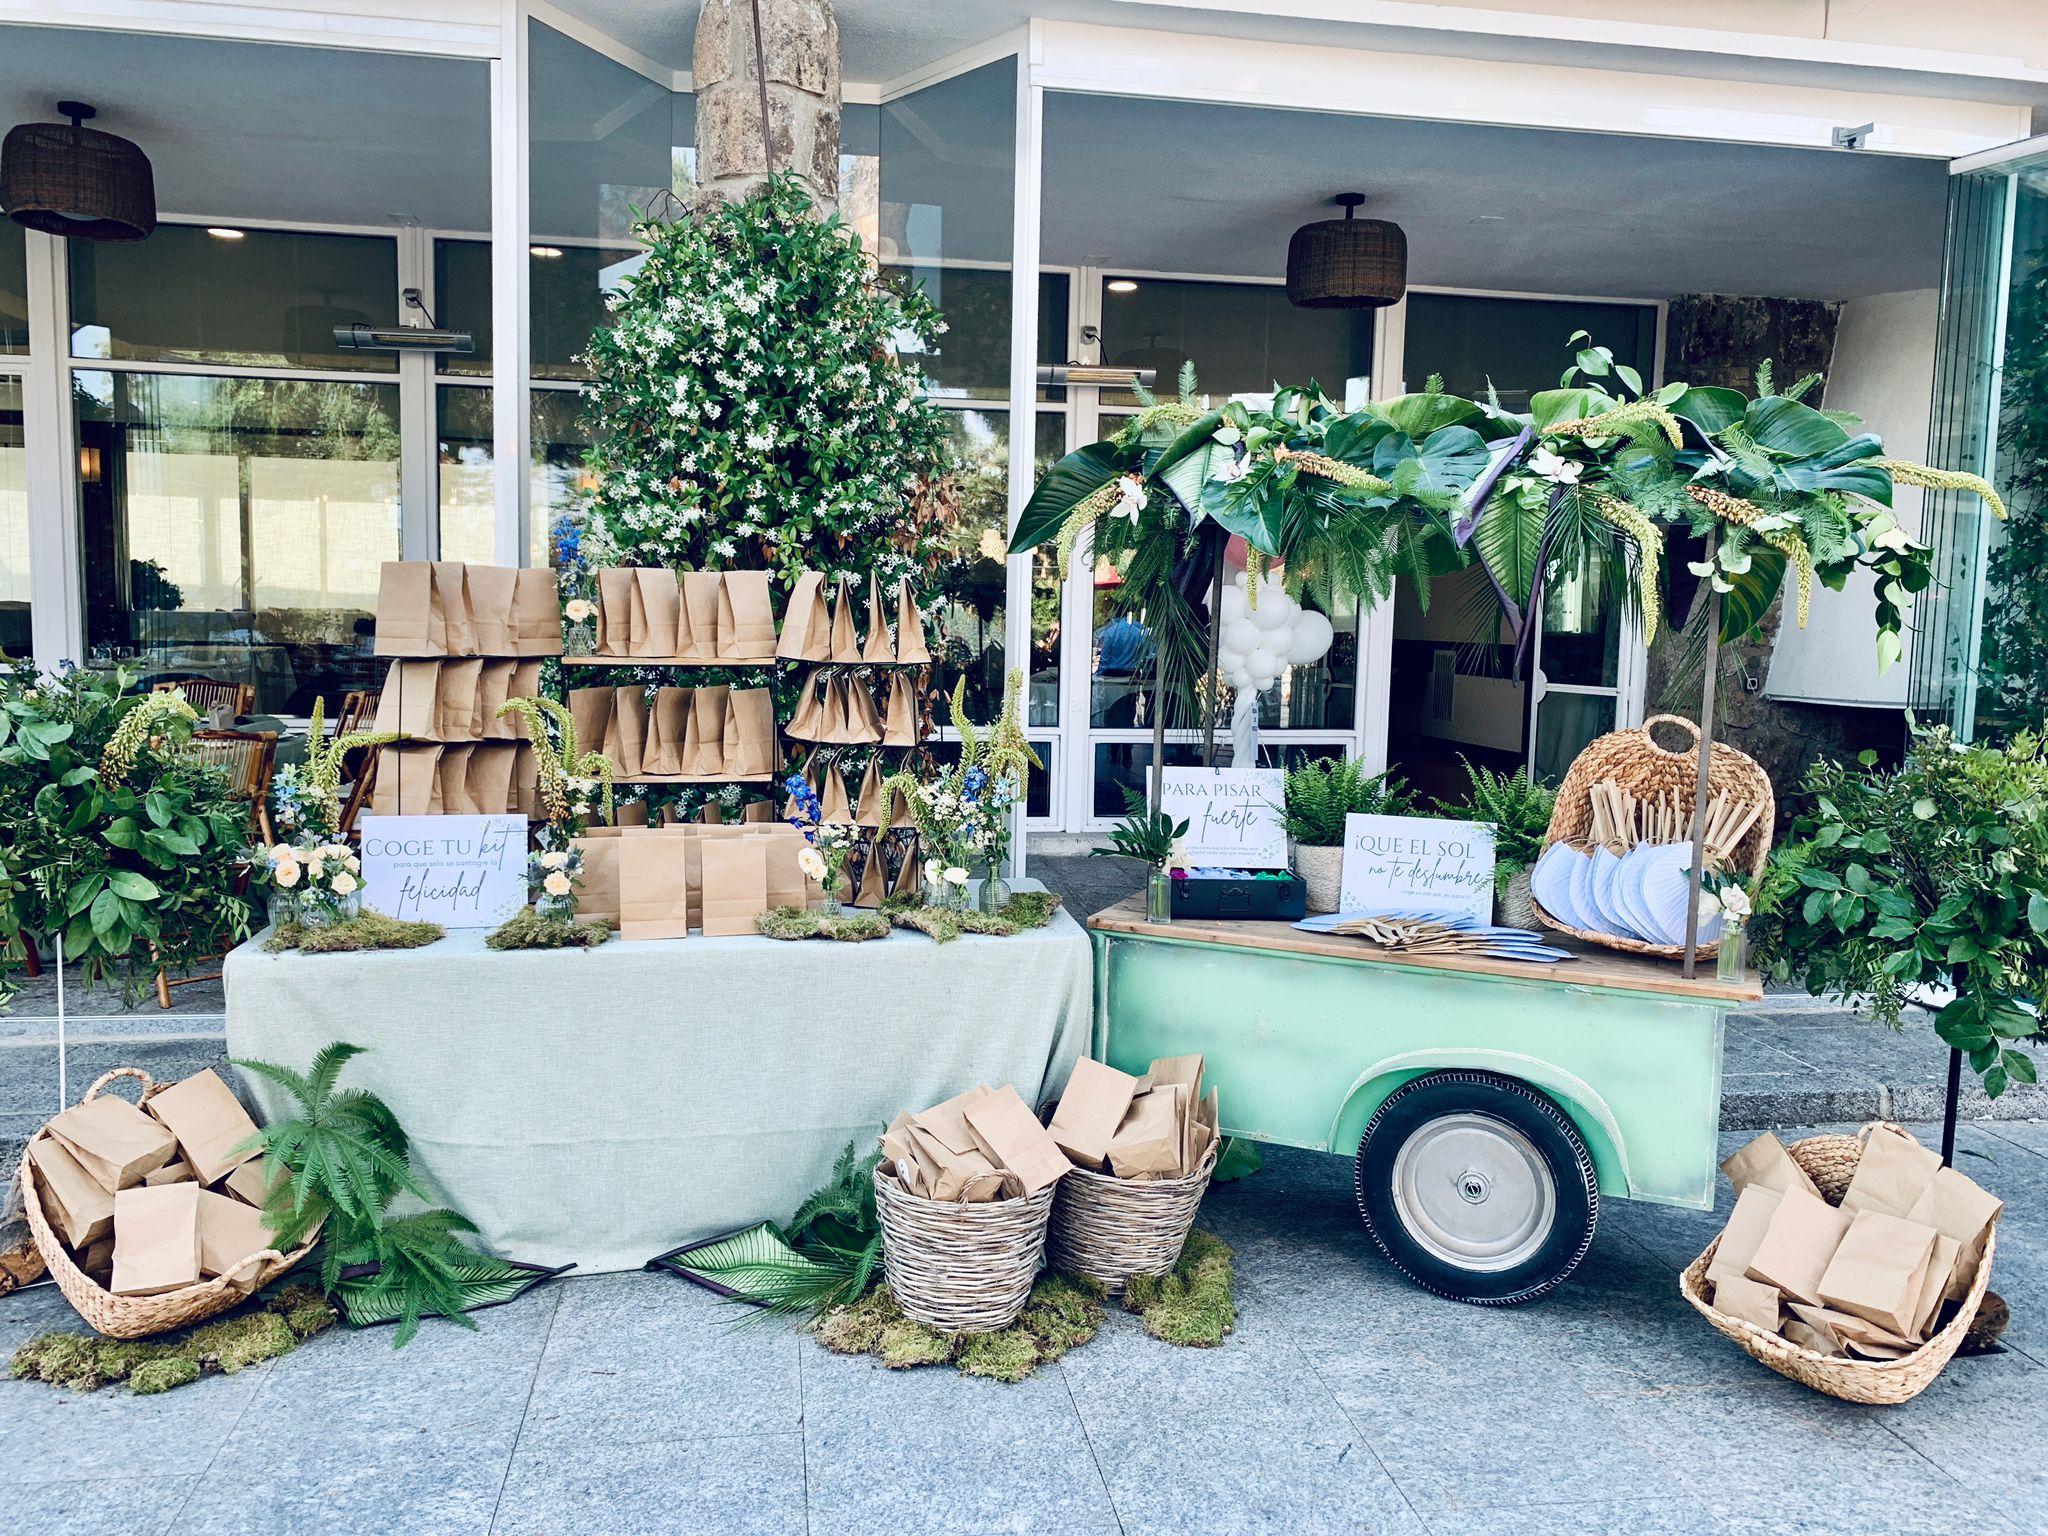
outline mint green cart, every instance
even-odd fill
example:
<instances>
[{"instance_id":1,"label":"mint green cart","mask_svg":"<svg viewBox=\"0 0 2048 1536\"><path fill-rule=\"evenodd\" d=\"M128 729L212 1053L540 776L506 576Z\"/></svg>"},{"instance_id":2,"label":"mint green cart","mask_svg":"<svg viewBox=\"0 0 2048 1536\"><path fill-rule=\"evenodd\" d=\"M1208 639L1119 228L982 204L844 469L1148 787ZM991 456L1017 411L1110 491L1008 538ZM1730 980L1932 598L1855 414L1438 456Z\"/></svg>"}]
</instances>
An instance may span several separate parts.
<instances>
[{"instance_id":1,"label":"mint green cart","mask_svg":"<svg viewBox=\"0 0 2048 1536\"><path fill-rule=\"evenodd\" d=\"M1677 965L1572 944L1582 958L1547 966L1470 957L1391 957L1358 940L1304 933L1280 922L1147 921L1138 901L1111 907L1090 920L1097 972L1094 1054L1133 1074L1157 1057L1201 1053L1229 1135L1354 1157L1360 1214L1379 1249L1415 1283L1457 1300L1497 1305L1535 1300L1567 1277L1588 1250L1603 1196L1709 1210L1715 1191L1724 1015L1762 997L1757 980L1682 979Z\"/></svg>"}]
</instances>

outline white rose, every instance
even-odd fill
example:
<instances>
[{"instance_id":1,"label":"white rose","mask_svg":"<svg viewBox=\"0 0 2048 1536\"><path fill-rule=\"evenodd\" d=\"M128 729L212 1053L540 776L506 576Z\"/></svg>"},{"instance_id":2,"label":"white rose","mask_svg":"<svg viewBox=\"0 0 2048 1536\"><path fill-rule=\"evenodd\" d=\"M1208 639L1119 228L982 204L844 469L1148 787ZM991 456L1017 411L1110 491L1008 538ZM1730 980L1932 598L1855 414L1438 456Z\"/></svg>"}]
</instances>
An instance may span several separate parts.
<instances>
[{"instance_id":1,"label":"white rose","mask_svg":"<svg viewBox=\"0 0 2048 1536\"><path fill-rule=\"evenodd\" d=\"M951 866L944 870L943 877L945 882L955 885L965 885L970 875L965 868L958 866Z\"/></svg>"},{"instance_id":2,"label":"white rose","mask_svg":"<svg viewBox=\"0 0 2048 1536\"><path fill-rule=\"evenodd\" d=\"M543 888L549 895L560 897L569 895L573 885L567 874L557 870L547 875L543 882Z\"/></svg>"},{"instance_id":3,"label":"white rose","mask_svg":"<svg viewBox=\"0 0 2048 1536\"><path fill-rule=\"evenodd\" d=\"M344 896L352 894L358 887L358 881L350 874L343 872L335 876L331 883L331 888L335 895Z\"/></svg>"},{"instance_id":4,"label":"white rose","mask_svg":"<svg viewBox=\"0 0 2048 1536\"><path fill-rule=\"evenodd\" d=\"M807 878L815 882L822 882L826 872L826 866L823 858L815 848L808 846L798 852L798 861L800 869Z\"/></svg>"},{"instance_id":5,"label":"white rose","mask_svg":"<svg viewBox=\"0 0 2048 1536\"><path fill-rule=\"evenodd\" d=\"M296 885L300 878L300 869L296 861L287 861L279 864L274 871L274 879L278 885L287 889Z\"/></svg>"},{"instance_id":6,"label":"white rose","mask_svg":"<svg viewBox=\"0 0 2048 1536\"><path fill-rule=\"evenodd\" d=\"M568 861L569 855L566 851L558 850L551 850L542 854L540 861L545 868L555 870L564 868Z\"/></svg>"},{"instance_id":7,"label":"white rose","mask_svg":"<svg viewBox=\"0 0 2048 1536\"><path fill-rule=\"evenodd\" d=\"M1747 892L1738 886L1729 888L1720 895L1722 910L1730 917L1739 921L1748 918L1752 912L1751 900Z\"/></svg>"},{"instance_id":8,"label":"white rose","mask_svg":"<svg viewBox=\"0 0 2048 1536\"><path fill-rule=\"evenodd\" d=\"M585 599L577 598L568 602L565 607L566 616L571 622L582 623L593 617L595 612L594 605Z\"/></svg>"}]
</instances>

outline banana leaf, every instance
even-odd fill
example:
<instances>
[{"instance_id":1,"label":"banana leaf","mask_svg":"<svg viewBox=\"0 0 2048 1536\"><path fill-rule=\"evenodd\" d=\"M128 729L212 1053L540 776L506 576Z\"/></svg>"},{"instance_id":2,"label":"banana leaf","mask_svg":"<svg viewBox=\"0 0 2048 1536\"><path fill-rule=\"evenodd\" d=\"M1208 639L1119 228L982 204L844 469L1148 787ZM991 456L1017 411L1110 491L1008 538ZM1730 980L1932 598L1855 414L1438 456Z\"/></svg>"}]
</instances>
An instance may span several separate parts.
<instances>
[{"instance_id":1,"label":"banana leaf","mask_svg":"<svg viewBox=\"0 0 2048 1536\"><path fill-rule=\"evenodd\" d=\"M1133 467L1133 453L1114 443L1106 441L1087 445L1063 457L1038 484L1022 512L1009 548L1012 554L1023 553L1057 535L1079 503Z\"/></svg>"},{"instance_id":2,"label":"banana leaf","mask_svg":"<svg viewBox=\"0 0 2048 1536\"><path fill-rule=\"evenodd\" d=\"M511 1302L538 1284L561 1275L574 1266L546 1267L477 1254L449 1265L463 1297L462 1311L471 1312ZM343 1268L336 1296L347 1323L359 1328L400 1322L403 1309L400 1291L376 1284L381 1266L370 1264Z\"/></svg>"},{"instance_id":3,"label":"banana leaf","mask_svg":"<svg viewBox=\"0 0 2048 1536\"><path fill-rule=\"evenodd\" d=\"M1812 459L1839 449L1851 439L1843 427L1814 408L1782 396L1766 396L1749 402L1744 417L1745 433L1762 448L1793 461Z\"/></svg>"},{"instance_id":4,"label":"banana leaf","mask_svg":"<svg viewBox=\"0 0 2048 1536\"><path fill-rule=\"evenodd\" d=\"M650 1260L648 1267L668 1270L721 1296L778 1312L810 1310L838 1297L848 1281L848 1270L795 1251L771 1223L766 1222L681 1247Z\"/></svg>"},{"instance_id":5,"label":"banana leaf","mask_svg":"<svg viewBox=\"0 0 2048 1536\"><path fill-rule=\"evenodd\" d=\"M1694 426L1704 436L1711 437L1743 419L1748 400L1741 392L1730 387L1688 387L1668 405L1671 413Z\"/></svg>"},{"instance_id":6,"label":"banana leaf","mask_svg":"<svg viewBox=\"0 0 2048 1536\"><path fill-rule=\"evenodd\" d=\"M1598 390L1581 387L1536 392L1530 397L1531 421L1539 431L1558 423L1600 414L1622 402Z\"/></svg>"},{"instance_id":7,"label":"banana leaf","mask_svg":"<svg viewBox=\"0 0 2048 1536\"><path fill-rule=\"evenodd\" d=\"M1199 522L1206 514L1204 490L1212 475L1235 457L1235 446L1216 443L1213 435L1224 419L1221 410L1206 414L1164 450L1155 462L1152 475L1171 492L1188 513L1192 522Z\"/></svg>"},{"instance_id":8,"label":"banana leaf","mask_svg":"<svg viewBox=\"0 0 2048 1536\"><path fill-rule=\"evenodd\" d=\"M1812 492L1826 490L1853 493L1889 507L1894 489L1889 472L1867 461L1882 456L1884 448L1880 438L1868 433L1848 438L1826 452L1779 466L1772 477L1781 490Z\"/></svg>"}]
</instances>

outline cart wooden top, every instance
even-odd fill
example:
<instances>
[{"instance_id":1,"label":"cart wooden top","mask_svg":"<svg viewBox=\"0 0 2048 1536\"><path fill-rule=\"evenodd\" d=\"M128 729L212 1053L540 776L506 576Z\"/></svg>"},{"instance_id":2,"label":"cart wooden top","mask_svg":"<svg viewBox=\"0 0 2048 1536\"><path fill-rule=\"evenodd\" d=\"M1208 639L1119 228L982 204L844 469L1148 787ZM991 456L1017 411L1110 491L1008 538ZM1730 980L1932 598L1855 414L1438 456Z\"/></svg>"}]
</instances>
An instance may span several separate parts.
<instances>
[{"instance_id":1,"label":"cart wooden top","mask_svg":"<svg viewBox=\"0 0 2048 1536\"><path fill-rule=\"evenodd\" d=\"M1092 931L1434 970L1500 977L1532 982L1601 987L1655 993L1704 1001L1755 1003L1763 996L1761 980L1752 969L1737 983L1722 982L1715 974L1712 959L1703 960L1694 979L1683 978L1678 962L1628 954L1593 946L1566 935L1546 934L1546 940L1580 958L1548 965L1505 960L1479 955L1410 955L1386 952L1361 939L1303 932L1286 922L1178 919L1166 924L1144 918L1142 896L1134 896L1096 913L1087 923Z\"/></svg>"}]
</instances>

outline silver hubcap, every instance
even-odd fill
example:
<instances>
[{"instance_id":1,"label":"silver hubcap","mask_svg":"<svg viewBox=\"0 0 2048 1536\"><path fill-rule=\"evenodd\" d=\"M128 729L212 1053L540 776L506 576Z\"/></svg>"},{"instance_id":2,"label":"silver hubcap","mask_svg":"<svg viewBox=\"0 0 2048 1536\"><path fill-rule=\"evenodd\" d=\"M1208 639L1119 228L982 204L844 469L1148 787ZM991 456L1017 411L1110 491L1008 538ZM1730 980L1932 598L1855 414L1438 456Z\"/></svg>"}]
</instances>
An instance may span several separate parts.
<instances>
[{"instance_id":1,"label":"silver hubcap","mask_svg":"<svg viewBox=\"0 0 2048 1536\"><path fill-rule=\"evenodd\" d=\"M1395 1160L1392 1178L1395 1207L1409 1235L1438 1260L1465 1270L1488 1272L1510 1269L1528 1260L1542 1246L1556 1220L1557 1198L1552 1172L1534 1144L1516 1127L1486 1115L1467 1112L1443 1116L1421 1127L1404 1143Z\"/></svg>"}]
</instances>

